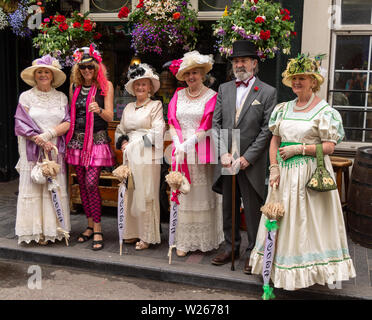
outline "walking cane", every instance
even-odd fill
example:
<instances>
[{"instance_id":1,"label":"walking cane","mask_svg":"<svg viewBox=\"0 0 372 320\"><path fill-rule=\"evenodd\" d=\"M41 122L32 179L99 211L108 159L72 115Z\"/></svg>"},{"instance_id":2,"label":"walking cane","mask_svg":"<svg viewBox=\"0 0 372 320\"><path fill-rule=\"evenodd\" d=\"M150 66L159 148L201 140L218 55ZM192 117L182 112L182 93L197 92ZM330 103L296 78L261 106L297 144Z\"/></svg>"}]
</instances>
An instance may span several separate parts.
<instances>
[{"instance_id":1,"label":"walking cane","mask_svg":"<svg viewBox=\"0 0 372 320\"><path fill-rule=\"evenodd\" d=\"M231 270L234 271L235 271L234 263L235 257L235 208L236 188L236 176L234 173L232 176L232 251L231 256L232 260L231 265Z\"/></svg>"}]
</instances>

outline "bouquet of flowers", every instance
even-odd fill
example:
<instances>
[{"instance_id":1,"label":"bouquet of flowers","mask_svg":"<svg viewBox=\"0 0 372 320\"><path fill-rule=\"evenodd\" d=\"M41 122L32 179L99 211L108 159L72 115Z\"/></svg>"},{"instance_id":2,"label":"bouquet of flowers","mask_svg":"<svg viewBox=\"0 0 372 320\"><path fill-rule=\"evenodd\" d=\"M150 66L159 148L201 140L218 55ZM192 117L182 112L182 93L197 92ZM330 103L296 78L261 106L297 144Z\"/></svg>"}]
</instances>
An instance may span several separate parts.
<instances>
[{"instance_id":1,"label":"bouquet of flowers","mask_svg":"<svg viewBox=\"0 0 372 320\"><path fill-rule=\"evenodd\" d=\"M95 31L96 24L87 18L88 13L82 14L76 11L72 13L71 18L67 18L64 16L59 14L45 18L41 26L40 33L33 40L34 47L39 48L40 56L47 54L49 54L59 60L62 66L73 66L73 54L76 49L84 46L88 46L96 40L100 39L102 35Z\"/></svg>"},{"instance_id":2,"label":"bouquet of flowers","mask_svg":"<svg viewBox=\"0 0 372 320\"><path fill-rule=\"evenodd\" d=\"M131 34L132 36L131 46L137 54L155 53L161 55L166 48L168 53L181 48L186 51L192 50L195 46L197 40L196 36L196 32L199 27L197 17L196 11L190 8L190 0L166 0L162 1L144 0L140 0L135 10L129 14L129 21L133 23L134 27ZM119 13L119 17L125 17L130 11L123 8Z\"/></svg>"},{"instance_id":3,"label":"bouquet of flowers","mask_svg":"<svg viewBox=\"0 0 372 320\"><path fill-rule=\"evenodd\" d=\"M232 4L229 10L225 9L223 16L213 26L214 30L214 34L218 39L217 43L218 49L222 55L228 56L232 54L232 45L234 41L246 39L253 42L258 49L257 54L261 59L272 58L281 50L285 54L289 54L291 46L290 39L297 34L294 30L294 23L291 19L289 10L283 9L279 3L266 0L235 0Z\"/></svg>"}]
</instances>

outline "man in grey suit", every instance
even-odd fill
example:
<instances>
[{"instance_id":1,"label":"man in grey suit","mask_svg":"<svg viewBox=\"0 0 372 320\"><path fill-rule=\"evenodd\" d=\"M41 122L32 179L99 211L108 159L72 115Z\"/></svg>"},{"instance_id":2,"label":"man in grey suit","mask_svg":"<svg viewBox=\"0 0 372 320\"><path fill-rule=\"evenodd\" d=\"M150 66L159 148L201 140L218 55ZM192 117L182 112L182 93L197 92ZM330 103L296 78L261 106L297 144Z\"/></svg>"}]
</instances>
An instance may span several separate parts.
<instances>
[{"instance_id":1,"label":"man in grey suit","mask_svg":"<svg viewBox=\"0 0 372 320\"><path fill-rule=\"evenodd\" d=\"M244 272L250 275L249 257L254 246L261 215L260 208L264 204L265 186L265 180L267 168L268 150L271 134L268 128L269 118L277 100L276 89L261 81L256 76L259 58L254 44L245 40L239 40L233 43L233 52L231 56L233 69L236 80L222 84L219 88L213 119L214 142L219 153L220 161L216 168L213 190L223 195L223 224L225 239L225 250L212 260L212 264L221 265L231 261L232 251L232 175L227 173L237 167L236 173L235 220L235 242L234 255L237 259L240 255L240 199L243 198L244 211L247 228L248 244ZM227 129L228 134L221 134L221 129ZM239 139L235 140L235 135L240 130Z\"/></svg>"}]
</instances>

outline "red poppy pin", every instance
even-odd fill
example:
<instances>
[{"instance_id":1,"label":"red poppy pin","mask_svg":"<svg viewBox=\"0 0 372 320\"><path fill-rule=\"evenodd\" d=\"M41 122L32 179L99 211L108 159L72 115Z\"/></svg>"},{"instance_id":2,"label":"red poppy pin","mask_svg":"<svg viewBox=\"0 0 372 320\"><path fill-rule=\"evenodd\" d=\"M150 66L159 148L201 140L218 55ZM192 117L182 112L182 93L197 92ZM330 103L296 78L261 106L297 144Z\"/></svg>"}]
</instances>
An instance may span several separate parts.
<instances>
[{"instance_id":1,"label":"red poppy pin","mask_svg":"<svg viewBox=\"0 0 372 320\"><path fill-rule=\"evenodd\" d=\"M254 88L254 91L258 91L259 89L258 85L257 87L256 85Z\"/></svg>"}]
</instances>

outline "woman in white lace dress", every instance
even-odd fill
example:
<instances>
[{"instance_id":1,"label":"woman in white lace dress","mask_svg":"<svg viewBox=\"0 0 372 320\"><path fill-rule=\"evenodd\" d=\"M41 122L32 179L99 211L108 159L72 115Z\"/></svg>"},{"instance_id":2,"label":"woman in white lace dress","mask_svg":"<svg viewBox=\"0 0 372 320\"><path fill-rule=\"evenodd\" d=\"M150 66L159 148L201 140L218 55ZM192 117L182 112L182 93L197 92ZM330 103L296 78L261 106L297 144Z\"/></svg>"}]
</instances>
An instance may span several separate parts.
<instances>
[{"instance_id":1,"label":"woman in white lace dress","mask_svg":"<svg viewBox=\"0 0 372 320\"><path fill-rule=\"evenodd\" d=\"M174 68L174 63L170 68L176 75L177 79L187 83L187 87L176 92L168 106L168 117L174 149L172 161L172 167L175 171L176 161L179 165L178 170L184 173L191 185L190 193L186 194L179 194L179 200L178 219L175 239L178 256L184 256L190 251L198 250L205 252L218 248L220 244L224 239L222 224L222 198L212 191L213 169L211 162L213 162L213 153L208 132L211 128L213 114L217 93L203 85L203 77L212 69L213 62L211 58L196 51L184 55L178 70Z\"/></svg>"},{"instance_id":2,"label":"woman in white lace dress","mask_svg":"<svg viewBox=\"0 0 372 320\"><path fill-rule=\"evenodd\" d=\"M18 238L18 243L34 241L44 245L49 241L61 240L66 236L62 232L58 223L52 202L51 196L46 184L36 184L31 179L31 172L37 161L41 161L44 156L44 150L48 152L56 145L58 152L58 157L52 152L52 159L62 166L56 178L59 188L60 203L62 207L66 225L66 231L70 231L69 206L69 200L66 187L66 180L64 160L65 144L64 134L68 131L70 124L68 109L68 101L66 95L54 88L63 84L66 78L57 60L48 55L34 61L31 67L26 68L21 74L21 78L34 88L23 92L20 96L15 118L15 132L18 137L19 160L16 167L20 175L19 180L19 191L17 204L16 231Z\"/></svg>"}]
</instances>

